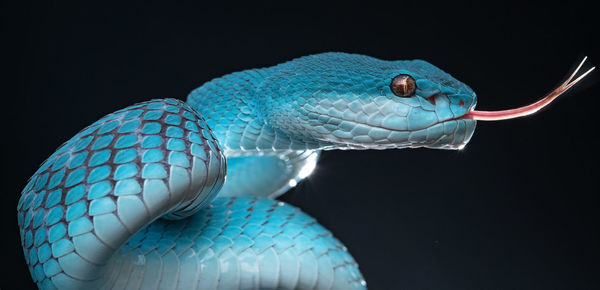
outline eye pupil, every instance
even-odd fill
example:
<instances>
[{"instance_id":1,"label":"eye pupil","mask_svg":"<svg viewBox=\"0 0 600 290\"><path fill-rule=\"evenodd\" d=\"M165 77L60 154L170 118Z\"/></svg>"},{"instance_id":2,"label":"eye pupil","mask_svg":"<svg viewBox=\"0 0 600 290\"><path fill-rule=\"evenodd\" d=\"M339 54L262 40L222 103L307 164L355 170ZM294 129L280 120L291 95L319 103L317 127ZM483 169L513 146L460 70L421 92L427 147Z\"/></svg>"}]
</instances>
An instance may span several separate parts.
<instances>
[{"instance_id":1,"label":"eye pupil","mask_svg":"<svg viewBox=\"0 0 600 290\"><path fill-rule=\"evenodd\" d=\"M395 77L392 80L390 87L392 91L396 96L403 97L410 97L415 93L416 89L416 83L414 79L410 75L404 74L400 74Z\"/></svg>"}]
</instances>

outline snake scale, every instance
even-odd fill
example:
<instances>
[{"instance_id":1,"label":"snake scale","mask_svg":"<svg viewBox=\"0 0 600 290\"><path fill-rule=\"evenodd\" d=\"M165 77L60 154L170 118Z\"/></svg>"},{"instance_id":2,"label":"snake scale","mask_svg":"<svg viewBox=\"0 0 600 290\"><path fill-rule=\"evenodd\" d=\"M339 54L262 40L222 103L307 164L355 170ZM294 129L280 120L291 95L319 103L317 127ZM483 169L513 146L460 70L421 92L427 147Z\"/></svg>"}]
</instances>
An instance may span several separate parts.
<instances>
[{"instance_id":1,"label":"snake scale","mask_svg":"<svg viewBox=\"0 0 600 290\"><path fill-rule=\"evenodd\" d=\"M314 168L321 150L417 148L461 149L471 139L477 120L507 119L535 112L582 78L588 72L571 82L572 77L547 97L532 105L517 109L495 112L475 111L476 95L470 88L434 66L422 60L386 61L358 54L324 53L299 58L271 67L241 71L209 81L190 93L185 102L175 99L158 99L136 104L105 116L68 140L40 166L23 189L17 209L22 247L33 281L42 289L361 289L367 287L355 261L341 242L309 216L292 206L273 199L308 176Z\"/></svg>"}]
</instances>

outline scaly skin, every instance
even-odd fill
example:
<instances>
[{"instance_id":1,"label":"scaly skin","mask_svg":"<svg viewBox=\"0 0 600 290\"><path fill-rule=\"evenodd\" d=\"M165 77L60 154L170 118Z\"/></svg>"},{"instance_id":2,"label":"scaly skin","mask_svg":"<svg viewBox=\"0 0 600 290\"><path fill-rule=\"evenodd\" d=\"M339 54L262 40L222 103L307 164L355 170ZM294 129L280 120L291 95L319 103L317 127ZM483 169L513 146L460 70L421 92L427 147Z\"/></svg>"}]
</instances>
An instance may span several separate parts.
<instances>
[{"instance_id":1,"label":"scaly skin","mask_svg":"<svg viewBox=\"0 0 600 290\"><path fill-rule=\"evenodd\" d=\"M292 206L264 198L277 196L309 174L316 162L319 150L346 149L380 149L416 147L460 149L468 142L475 128L475 121L461 118L475 106L475 95L468 87L425 61L384 61L365 56L339 53L326 53L301 58L272 67L234 73L208 82L190 94L186 103L174 99L156 100L138 104L110 114L83 130L68 141L43 163L24 189L18 205L18 220L25 257L34 280L41 289L121 288L136 289L358 289L366 287L357 265L344 246L313 219ZM389 87L391 79L400 73L409 74L416 80L418 89L413 97L405 98L394 96ZM225 160L232 165L228 170Z\"/></svg>"}]
</instances>

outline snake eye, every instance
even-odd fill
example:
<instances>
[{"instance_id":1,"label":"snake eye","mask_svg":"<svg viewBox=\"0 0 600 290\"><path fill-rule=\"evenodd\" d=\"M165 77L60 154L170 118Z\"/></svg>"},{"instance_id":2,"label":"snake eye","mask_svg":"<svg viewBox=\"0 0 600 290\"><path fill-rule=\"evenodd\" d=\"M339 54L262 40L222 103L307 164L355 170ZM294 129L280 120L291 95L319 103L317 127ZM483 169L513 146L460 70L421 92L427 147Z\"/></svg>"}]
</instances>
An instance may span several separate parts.
<instances>
[{"instance_id":1,"label":"snake eye","mask_svg":"<svg viewBox=\"0 0 600 290\"><path fill-rule=\"evenodd\" d=\"M410 97L415 94L416 88L416 83L414 79L410 75L404 74L400 74L393 78L391 82L390 87L392 91L396 96L403 97Z\"/></svg>"}]
</instances>

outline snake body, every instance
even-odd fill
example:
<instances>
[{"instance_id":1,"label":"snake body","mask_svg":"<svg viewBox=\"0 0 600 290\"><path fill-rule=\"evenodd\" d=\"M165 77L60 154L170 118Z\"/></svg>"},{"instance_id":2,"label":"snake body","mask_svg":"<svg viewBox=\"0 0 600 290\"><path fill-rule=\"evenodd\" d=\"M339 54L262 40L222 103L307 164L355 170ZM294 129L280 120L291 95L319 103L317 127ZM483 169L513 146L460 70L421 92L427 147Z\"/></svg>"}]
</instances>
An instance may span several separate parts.
<instances>
[{"instance_id":1,"label":"snake body","mask_svg":"<svg viewBox=\"0 0 600 290\"><path fill-rule=\"evenodd\" d=\"M209 81L191 93L185 102L174 99L160 99L137 104L105 116L67 141L39 167L24 189L18 203L18 220L24 255L34 281L42 289L294 289L362 289L366 286L357 264L344 246L316 221L293 206L272 199L306 177L315 166L320 150L345 149L382 149L423 147L459 150L468 142L475 128L475 121L462 117L475 106L476 96L469 87L425 61L385 61L362 55L339 53L324 53L300 58L271 67L242 71ZM397 97L390 89L390 80L400 73L409 75L416 80L417 90L412 97Z\"/></svg>"}]
</instances>

